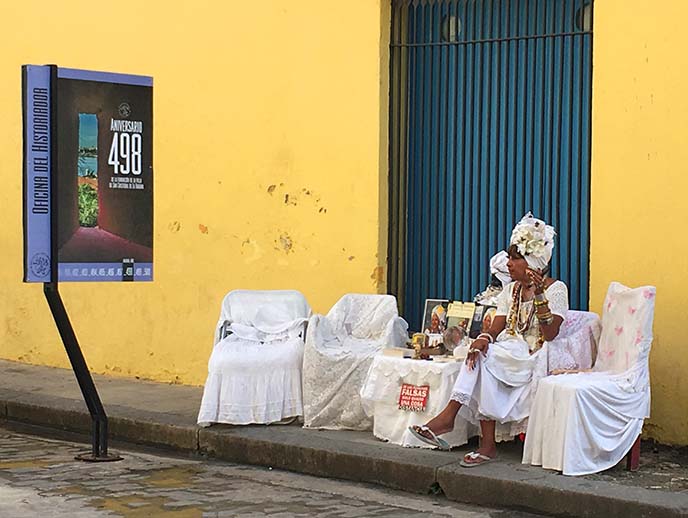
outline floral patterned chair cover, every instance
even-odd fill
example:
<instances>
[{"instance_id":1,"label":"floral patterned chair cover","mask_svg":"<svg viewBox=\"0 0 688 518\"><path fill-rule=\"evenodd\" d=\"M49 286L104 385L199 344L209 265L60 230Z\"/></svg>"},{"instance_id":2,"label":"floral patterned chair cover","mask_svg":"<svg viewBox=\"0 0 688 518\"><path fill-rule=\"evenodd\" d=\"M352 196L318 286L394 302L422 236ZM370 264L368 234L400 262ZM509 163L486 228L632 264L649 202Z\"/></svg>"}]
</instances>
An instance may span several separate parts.
<instances>
[{"instance_id":1,"label":"floral patterned chair cover","mask_svg":"<svg viewBox=\"0 0 688 518\"><path fill-rule=\"evenodd\" d=\"M610 286L604 303L601 336L598 357L592 372L546 377L539 382L528 425L523 457L523 462L561 471L566 475L581 475L599 472L615 465L629 452L641 432L644 420L650 412L649 354L652 341L652 327L656 289L650 286L632 289L614 281Z\"/></svg>"},{"instance_id":2,"label":"floral patterned chair cover","mask_svg":"<svg viewBox=\"0 0 688 518\"><path fill-rule=\"evenodd\" d=\"M386 347L404 347L408 338L406 321L399 317L395 297L388 295L374 295L346 294L334 305L326 316L316 314L309 320L305 347L303 373L304 401L304 427L329 429L372 430L372 419L365 414L361 402L360 391L374 356Z\"/></svg>"},{"instance_id":3,"label":"floral patterned chair cover","mask_svg":"<svg viewBox=\"0 0 688 518\"><path fill-rule=\"evenodd\" d=\"M304 326L311 313L308 303L300 292L289 290L262 291L236 290L225 295L215 335L215 344L209 360L208 375L198 417L198 425L207 426L213 423L242 424L266 424L301 415L303 411L301 378L304 341Z\"/></svg>"}]
</instances>

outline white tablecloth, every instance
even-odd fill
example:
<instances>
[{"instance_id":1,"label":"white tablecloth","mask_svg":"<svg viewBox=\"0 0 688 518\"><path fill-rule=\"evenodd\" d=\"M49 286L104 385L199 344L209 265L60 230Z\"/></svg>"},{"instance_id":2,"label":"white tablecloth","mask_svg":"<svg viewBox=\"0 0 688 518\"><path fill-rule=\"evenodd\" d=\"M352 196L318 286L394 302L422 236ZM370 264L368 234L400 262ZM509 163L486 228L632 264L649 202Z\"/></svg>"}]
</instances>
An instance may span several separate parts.
<instances>
[{"instance_id":1,"label":"white tablecloth","mask_svg":"<svg viewBox=\"0 0 688 518\"><path fill-rule=\"evenodd\" d=\"M409 425L425 423L443 409L449 400L454 383L461 367L461 360L444 363L422 360L415 360L378 355L374 359L361 390L361 397L364 409L369 416L373 417L374 425L373 432L376 437L405 447L422 447L431 448L431 446L415 438L408 430ZM406 411L398 408L401 387L403 383L420 386L427 384L430 388L425 412ZM470 437L478 434L478 429L457 415L453 432L441 436L452 446L464 445Z\"/></svg>"}]
</instances>

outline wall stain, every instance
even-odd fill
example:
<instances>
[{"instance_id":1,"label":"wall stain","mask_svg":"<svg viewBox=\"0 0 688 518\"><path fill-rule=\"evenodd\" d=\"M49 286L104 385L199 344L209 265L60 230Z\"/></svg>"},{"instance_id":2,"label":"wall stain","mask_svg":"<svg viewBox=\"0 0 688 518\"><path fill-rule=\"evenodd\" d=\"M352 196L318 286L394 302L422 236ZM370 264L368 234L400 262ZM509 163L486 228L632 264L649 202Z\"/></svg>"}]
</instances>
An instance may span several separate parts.
<instances>
[{"instance_id":1,"label":"wall stain","mask_svg":"<svg viewBox=\"0 0 688 518\"><path fill-rule=\"evenodd\" d=\"M293 252L293 242L290 236L285 232L280 235L278 244L284 252L288 254L288 253Z\"/></svg>"},{"instance_id":2,"label":"wall stain","mask_svg":"<svg viewBox=\"0 0 688 518\"><path fill-rule=\"evenodd\" d=\"M198 225L199 231L203 234L208 234L208 227L202 224L200 224Z\"/></svg>"},{"instance_id":3,"label":"wall stain","mask_svg":"<svg viewBox=\"0 0 688 518\"><path fill-rule=\"evenodd\" d=\"M305 187L300 188L299 192L284 192L284 183L280 183L279 185L272 184L267 189L268 194L273 195L279 193L276 191L282 191L283 195L282 199L284 205L291 206L299 206L299 196L303 196L300 201L307 201L314 206L318 213L324 214L327 213L327 209L321 205L321 198L312 189Z\"/></svg>"},{"instance_id":4,"label":"wall stain","mask_svg":"<svg viewBox=\"0 0 688 518\"><path fill-rule=\"evenodd\" d=\"M168 229L173 233L175 233L180 231L181 227L181 223L178 221L174 221L170 223L169 222Z\"/></svg>"},{"instance_id":5,"label":"wall stain","mask_svg":"<svg viewBox=\"0 0 688 518\"><path fill-rule=\"evenodd\" d=\"M355 258L355 256L351 255L353 256L349 256L348 259L350 261L354 260Z\"/></svg>"},{"instance_id":6,"label":"wall stain","mask_svg":"<svg viewBox=\"0 0 688 518\"><path fill-rule=\"evenodd\" d=\"M384 267L378 266L374 268L370 277L373 281L373 285L378 289L382 283L383 285L384 279Z\"/></svg>"}]
</instances>

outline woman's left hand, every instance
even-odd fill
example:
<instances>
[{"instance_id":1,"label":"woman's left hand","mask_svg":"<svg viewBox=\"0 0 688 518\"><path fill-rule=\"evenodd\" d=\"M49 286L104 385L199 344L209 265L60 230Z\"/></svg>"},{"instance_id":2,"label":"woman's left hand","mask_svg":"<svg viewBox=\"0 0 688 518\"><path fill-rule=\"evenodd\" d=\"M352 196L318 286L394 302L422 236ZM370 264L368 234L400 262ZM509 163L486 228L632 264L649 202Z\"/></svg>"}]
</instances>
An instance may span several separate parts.
<instances>
[{"instance_id":1,"label":"woman's left hand","mask_svg":"<svg viewBox=\"0 0 688 518\"><path fill-rule=\"evenodd\" d=\"M485 338L479 338L474 340L472 345L466 358L466 362L468 370L473 370L478 359L480 354L484 353L488 349L489 343Z\"/></svg>"}]
</instances>

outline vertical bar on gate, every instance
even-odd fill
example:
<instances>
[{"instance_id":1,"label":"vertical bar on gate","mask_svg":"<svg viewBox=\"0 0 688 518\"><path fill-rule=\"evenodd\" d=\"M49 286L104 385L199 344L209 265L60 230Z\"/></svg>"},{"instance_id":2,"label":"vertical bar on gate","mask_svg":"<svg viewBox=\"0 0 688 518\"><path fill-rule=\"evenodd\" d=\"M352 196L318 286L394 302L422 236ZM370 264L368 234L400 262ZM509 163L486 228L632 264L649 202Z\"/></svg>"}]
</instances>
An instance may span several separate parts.
<instances>
[{"instance_id":1,"label":"vertical bar on gate","mask_svg":"<svg viewBox=\"0 0 688 518\"><path fill-rule=\"evenodd\" d=\"M440 118L439 110L441 91L440 77L438 73L441 68L440 56L441 44L440 46L439 27L441 23L441 11L439 2L433 2L429 4L431 15L431 19L429 35L430 69L429 79L430 83L430 97L429 101L431 122L429 126L430 162L429 174L430 180L429 204L428 209L430 213L429 244L429 272L428 295L434 297L443 295L438 291L440 246L439 237L440 233L439 222L440 191L441 183L441 165L439 161L441 142L441 138L439 134Z\"/></svg>"},{"instance_id":2,"label":"vertical bar on gate","mask_svg":"<svg viewBox=\"0 0 688 518\"><path fill-rule=\"evenodd\" d=\"M565 255L566 280L569 286L575 286L579 284L578 275L578 270L574 263L577 257L580 257L581 246L574 237L578 226L578 213L580 213L580 207L576 205L575 201L578 197L576 168L574 166L574 147L576 143L576 130L580 123L580 119L575 119L574 93L576 89L576 79L575 50L578 39L576 35L576 0L570 0L569 11L572 19L567 23L573 35L568 38L568 57L569 73L568 97L569 101L568 112L568 142L569 140L567 163L568 181L567 190L564 194L566 198L566 214L568 234L565 239L569 245L569 253Z\"/></svg>"},{"instance_id":3,"label":"vertical bar on gate","mask_svg":"<svg viewBox=\"0 0 688 518\"><path fill-rule=\"evenodd\" d=\"M591 147L592 125L591 111L592 93L592 54L594 38L594 19L595 15L594 0L590 0L590 34L588 40L589 52L586 48L586 55L590 62L584 66L589 81L585 81L585 97L587 101L586 112L587 121L586 150L587 154L584 167L587 173L586 180L583 184L584 190L581 194L581 205L587 208L585 224L581 225L581 229L585 234L581 236L581 242L586 245L585 277L587 282L580 293L582 300L580 307L587 308L589 303L589 261L590 239L590 202L591 162Z\"/></svg>"},{"instance_id":4,"label":"vertical bar on gate","mask_svg":"<svg viewBox=\"0 0 688 518\"><path fill-rule=\"evenodd\" d=\"M466 57L464 69L466 87L464 121L464 193L462 221L463 230L464 258L462 269L462 279L463 285L461 297L464 301L471 289L470 266L472 259L473 235L471 227L472 205L473 145L473 133L474 129L473 122L474 103L473 99L474 67L474 55L475 43L468 43L466 49ZM470 41L476 39L475 20L475 8L477 4L473 3L473 10L469 9L472 5L466 1L466 19L470 19L471 33L465 38Z\"/></svg>"},{"instance_id":5,"label":"vertical bar on gate","mask_svg":"<svg viewBox=\"0 0 688 518\"><path fill-rule=\"evenodd\" d=\"M399 2L398 22L399 26L397 36L397 46L399 70L397 83L399 90L397 109L399 115L398 132L397 136L399 140L398 148L399 176L398 185L399 189L398 198L398 209L397 216L399 223L397 249L397 302L401 311L405 312L406 301L404 284L405 276L405 270L407 266L407 227L408 223L407 206L408 148L408 128L409 124L408 109L408 99L409 95L408 82L409 69L408 64L408 47L404 46L408 31L408 11L407 2Z\"/></svg>"},{"instance_id":6,"label":"vertical bar on gate","mask_svg":"<svg viewBox=\"0 0 688 518\"><path fill-rule=\"evenodd\" d=\"M395 199L395 205L394 218L396 219L395 240L393 244L393 252L394 256L393 273L398 307L403 309L404 302L403 289L399 289L402 282L401 274L405 260L403 244L403 239L406 223L406 217L402 209L405 192L402 186L403 182L405 160L403 159L405 143L402 137L404 127L407 122L402 111L402 98L404 94L402 87L402 80L405 70L403 65L402 24L404 2L393 2L392 7L392 35L391 40L394 45L390 47L390 67L397 70L394 80L395 98L389 102L396 101L392 108L395 114L395 131L392 138L396 141L395 158L396 163L395 170L395 182L393 195Z\"/></svg>"},{"instance_id":7,"label":"vertical bar on gate","mask_svg":"<svg viewBox=\"0 0 688 518\"><path fill-rule=\"evenodd\" d=\"M407 269L407 282L410 287L407 303L410 307L417 309L419 304L421 280L420 275L422 264L421 258L422 254L422 238L420 234L422 221L422 158L423 148L422 144L423 134L423 86L422 82L423 70L423 48L417 44L423 39L423 28L424 6L418 2L414 7L413 48L413 70L411 75L413 86L413 97L414 111L412 129L413 158L412 162L413 178L413 189L408 191L413 197L407 201L414 208L409 220L412 224L410 229L412 238L410 242L409 253L412 257L411 264L412 268ZM413 313L412 321L417 323L417 314Z\"/></svg>"},{"instance_id":8,"label":"vertical bar on gate","mask_svg":"<svg viewBox=\"0 0 688 518\"><path fill-rule=\"evenodd\" d=\"M525 111L523 119L523 142L524 170L526 178L525 206L526 210L532 210L536 215L539 213L535 205L533 193L535 186L535 179L533 173L533 119L535 115L533 108L534 96L535 92L533 86L535 75L533 53L536 40L532 38L537 34L537 27L535 24L537 20L537 10L533 10L536 16L526 16L525 24L525 28L528 39L525 40L525 50L524 48L526 68L525 85L526 89L525 94ZM529 8L534 0L530 0L528 4Z\"/></svg>"},{"instance_id":9,"label":"vertical bar on gate","mask_svg":"<svg viewBox=\"0 0 688 518\"><path fill-rule=\"evenodd\" d=\"M515 51L516 61L514 81L517 89L515 97L514 113L515 117L514 136L514 183L515 189L514 196L514 200L515 219L519 219L525 212L525 185L524 178L523 141L524 129L523 125L525 90L526 86L523 82L526 76L520 68L524 65L523 52L524 39L519 39L515 44ZM521 1L516 3L515 24L515 33L517 37L521 36L523 31L522 26L524 17L521 12L525 6Z\"/></svg>"},{"instance_id":10,"label":"vertical bar on gate","mask_svg":"<svg viewBox=\"0 0 688 518\"><path fill-rule=\"evenodd\" d=\"M446 238L447 190L447 116L447 99L449 95L449 78L447 72L447 64L446 53L449 45L448 41L451 31L451 21L449 17L449 11L446 0L438 6L439 21L438 34L438 47L439 59L437 67L438 71L438 90L439 98L437 104L438 108L437 129L439 144L437 151L438 178L437 241L437 292L441 294L442 298L449 298L450 294L446 287L447 271L449 260L448 256L451 252L447 246ZM445 27L446 20L446 39L443 34Z\"/></svg>"},{"instance_id":11,"label":"vertical bar on gate","mask_svg":"<svg viewBox=\"0 0 688 518\"><path fill-rule=\"evenodd\" d=\"M389 78L390 84L389 97L388 146L388 212L389 216L388 229L387 258L387 275L389 292L396 294L396 277L398 261L397 249L399 233L398 204L399 197L398 186L399 164L399 154L398 149L399 143L398 134L396 130L399 124L399 113L396 107L395 98L399 95L398 88L398 82L396 76L399 72L399 67L395 66L397 56L395 44L396 34L396 10L399 5L392 1L391 12L390 39L389 50Z\"/></svg>"},{"instance_id":12,"label":"vertical bar on gate","mask_svg":"<svg viewBox=\"0 0 688 518\"><path fill-rule=\"evenodd\" d=\"M477 276L478 265L480 258L479 212L480 188L480 169L481 157L480 153L481 133L482 89L482 58L481 53L482 45L478 42L473 45L473 95L474 99L473 120L473 137L471 187L472 194L471 205L471 219L470 223L471 235L470 248L471 252L470 269L470 286L465 298L468 299L475 289L475 280ZM484 1L476 2L476 10L474 14L475 24L475 40L479 41L482 37L482 17L484 10Z\"/></svg>"},{"instance_id":13,"label":"vertical bar on gate","mask_svg":"<svg viewBox=\"0 0 688 518\"><path fill-rule=\"evenodd\" d=\"M488 196L490 201L488 223L488 258L497 251L498 243L498 227L497 220L498 192L497 173L499 165L499 142L498 138L499 128L499 107L500 77L499 73L500 25L500 0L493 0L490 29L491 41L488 48L490 59L490 78L491 92L489 98L489 123L490 127L489 142L490 167L488 172L490 189ZM482 277L489 279L488 261L482 265ZM482 281L481 286L485 286L486 282Z\"/></svg>"},{"instance_id":14,"label":"vertical bar on gate","mask_svg":"<svg viewBox=\"0 0 688 518\"><path fill-rule=\"evenodd\" d=\"M499 139L499 166L497 180L498 186L497 203L497 217L501 246L504 246L507 235L507 205L506 201L507 193L507 143L509 107L508 101L509 89L509 42L508 38L509 28L509 1L500 5L500 41L499 45L500 67L500 91L499 100L500 110L498 135Z\"/></svg>"},{"instance_id":15,"label":"vertical bar on gate","mask_svg":"<svg viewBox=\"0 0 688 518\"><path fill-rule=\"evenodd\" d=\"M457 41L454 51L454 75L456 83L454 89L454 107L455 112L454 123L454 179L456 187L455 205L453 210L454 224L454 246L457 254L454 275L453 293L455 298L462 299L463 279L462 275L465 250L463 236L463 182L465 158L464 151L464 143L465 126L464 126L466 99L464 93L466 59L465 58L466 48L464 44ZM465 9L459 10L459 0L455 4L455 10L458 21L457 26L461 28L457 36L465 40L466 22Z\"/></svg>"},{"instance_id":16,"label":"vertical bar on gate","mask_svg":"<svg viewBox=\"0 0 688 518\"><path fill-rule=\"evenodd\" d=\"M513 142L516 125L516 115L515 111L517 87L517 82L513 81L516 74L515 69L516 57L515 52L517 44L517 40L513 40L512 36L515 31L513 27L515 15L514 10L515 5L517 9L517 3L509 2L508 5L507 37L509 41L507 50L507 54L509 87L507 97L508 112L506 134L507 157L506 178L506 214L508 223L507 228L513 226L516 211L515 208L515 147Z\"/></svg>"},{"instance_id":17,"label":"vertical bar on gate","mask_svg":"<svg viewBox=\"0 0 688 518\"><path fill-rule=\"evenodd\" d=\"M557 159L555 166L556 175L552 184L553 207L553 217L552 224L557 228L564 225L567 215L562 212L561 188L567 181L563 163L566 153L564 149L565 143L565 128L564 121L566 117L564 100L565 92L564 86L565 80L564 74L565 70L564 57L565 36L557 36L558 52L558 105L556 153ZM567 251L566 240L560 240L559 246L564 242L564 246L560 248L553 263L556 268L555 272L558 277L566 278L568 272L563 271L564 257ZM561 34L566 32L566 1L560 4Z\"/></svg>"},{"instance_id":18,"label":"vertical bar on gate","mask_svg":"<svg viewBox=\"0 0 688 518\"><path fill-rule=\"evenodd\" d=\"M546 114L547 142L545 147L546 153L546 172L543 176L544 180L543 185L545 205L545 213L542 218L551 223L552 221L552 201L550 191L550 186L553 177L552 160L555 145L554 136L554 50L555 37L547 38L545 67L547 70L546 92L547 104ZM551 6L548 13L545 21L546 27L545 31L549 31L549 15L551 14L553 21L552 25L554 26L555 12L556 12L552 2L547 2L545 6Z\"/></svg>"},{"instance_id":19,"label":"vertical bar on gate","mask_svg":"<svg viewBox=\"0 0 688 518\"><path fill-rule=\"evenodd\" d=\"M479 174L480 186L481 214L478 221L479 235L478 243L479 251L479 257L476 266L476 274L473 288L471 292L471 297L478 293L484 285L485 271L490 244L489 220L491 216L490 168L491 160L490 151L491 127L490 123L491 85L491 46L492 32L491 28L492 22L492 0L483 3L482 29L484 42L480 44L481 64L481 129L480 152L481 157Z\"/></svg>"},{"instance_id":20,"label":"vertical bar on gate","mask_svg":"<svg viewBox=\"0 0 688 518\"><path fill-rule=\"evenodd\" d=\"M585 0L580 1L580 29L582 33L579 38L579 53L578 60L579 72L578 107L578 143L577 149L578 155L578 198L577 202L580 209L578 213L578 229L576 237L580 245L576 268L578 277L578 285L573 289L579 293L578 309L587 309L588 305L587 294L589 254L588 244L582 238L585 233L585 227L587 223L586 215L590 210L589 206L584 205L584 184L590 174L585 162L585 150L588 144L584 130L586 119L584 115L585 99L584 91L585 87L585 51L586 45Z\"/></svg>"},{"instance_id":21,"label":"vertical bar on gate","mask_svg":"<svg viewBox=\"0 0 688 518\"><path fill-rule=\"evenodd\" d=\"M406 292L406 272L408 268L409 253L408 240L409 214L408 195L409 191L410 129L410 102L411 90L410 49L407 45L410 32L410 19L409 10L411 6L404 0L401 9L401 17L400 50L402 70L400 76L403 89L403 106L402 113L403 117L400 129L400 134L403 139L403 145L399 145L404 157L401 163L403 175L402 173L400 200L400 212L399 216L402 223L400 234L399 253L401 258L398 276L401 287L398 292L402 295L400 305L405 315L407 305Z\"/></svg>"},{"instance_id":22,"label":"vertical bar on gate","mask_svg":"<svg viewBox=\"0 0 688 518\"><path fill-rule=\"evenodd\" d=\"M547 133L545 129L547 122L546 110L547 106L547 75L546 70L547 56L547 47L550 41L546 38L540 39L540 57L538 70L540 70L540 152L540 166L539 170L540 174L540 209L543 219L546 214L546 208L547 202L545 198L545 184L548 172L546 152L547 146ZM542 27L542 34L547 33L547 0L543 0Z\"/></svg>"},{"instance_id":23,"label":"vertical bar on gate","mask_svg":"<svg viewBox=\"0 0 688 518\"><path fill-rule=\"evenodd\" d=\"M533 115L532 122L531 153L533 168L533 206L539 215L543 215L542 186L542 135L544 119L543 94L543 83L544 79L543 68L543 63L541 56L544 46L544 38L538 38L534 40L533 47L534 74L532 84L533 91L532 108ZM536 34L544 34L541 25L543 7L541 5L541 0L536 0L535 9L536 14L535 21L535 29Z\"/></svg>"},{"instance_id":24,"label":"vertical bar on gate","mask_svg":"<svg viewBox=\"0 0 688 518\"><path fill-rule=\"evenodd\" d=\"M453 116L451 73L451 54L454 36L452 28L456 26L452 8L453 1L447 1L444 5L444 9L447 27L445 39L442 51L444 58L444 73L445 93L443 98L444 104L444 127L443 131L444 139L444 162L443 217L442 240L444 251L444 274L440 276L442 280L442 290L446 298L453 299L452 281L455 259L455 251L452 245L453 232L448 231L452 228L451 224L453 209L453 179L450 149L453 137L450 131L449 118Z\"/></svg>"},{"instance_id":25,"label":"vertical bar on gate","mask_svg":"<svg viewBox=\"0 0 688 518\"><path fill-rule=\"evenodd\" d=\"M420 139L421 143L420 162L421 160L420 174L421 180L418 193L421 198L420 223L420 232L421 248L418 252L420 259L420 267L418 274L420 283L419 302L415 307L420 307L420 300L428 297L428 277L427 273L429 262L428 252L429 248L429 242L427 230L429 193L427 187L427 171L429 164L427 157L429 142L428 127L430 118L428 112L428 89L427 80L429 67L428 62L431 58L428 51L427 38L427 30L432 20L428 21L428 6L421 3L422 15L421 46L420 53L422 58L421 73L419 77L419 81L421 92L421 123L420 127L421 135Z\"/></svg>"}]
</instances>

